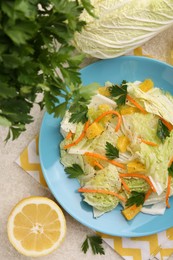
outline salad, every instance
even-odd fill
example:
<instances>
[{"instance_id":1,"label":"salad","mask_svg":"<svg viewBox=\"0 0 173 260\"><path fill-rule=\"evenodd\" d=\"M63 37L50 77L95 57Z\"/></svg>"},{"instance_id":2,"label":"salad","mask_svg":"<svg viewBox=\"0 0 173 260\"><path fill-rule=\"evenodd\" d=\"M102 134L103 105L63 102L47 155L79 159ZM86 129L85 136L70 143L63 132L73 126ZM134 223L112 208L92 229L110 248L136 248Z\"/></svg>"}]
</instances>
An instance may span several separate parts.
<instances>
[{"instance_id":1,"label":"salad","mask_svg":"<svg viewBox=\"0 0 173 260\"><path fill-rule=\"evenodd\" d=\"M93 207L93 213L95 218L116 208L118 204L122 205L122 214L127 220L131 220L140 212L148 214L164 214L165 210L170 207L169 201L169 197L173 195L173 96L154 86L154 82L150 79L145 79L144 81L126 82L125 80L120 84L115 84L107 81L104 86L96 86L90 94L82 92L84 95L79 98L77 103L73 103L65 114L61 124L61 133L64 139L60 144L61 162L64 166L69 178L77 178L80 185L78 192L82 194L83 201Z\"/></svg>"}]
</instances>

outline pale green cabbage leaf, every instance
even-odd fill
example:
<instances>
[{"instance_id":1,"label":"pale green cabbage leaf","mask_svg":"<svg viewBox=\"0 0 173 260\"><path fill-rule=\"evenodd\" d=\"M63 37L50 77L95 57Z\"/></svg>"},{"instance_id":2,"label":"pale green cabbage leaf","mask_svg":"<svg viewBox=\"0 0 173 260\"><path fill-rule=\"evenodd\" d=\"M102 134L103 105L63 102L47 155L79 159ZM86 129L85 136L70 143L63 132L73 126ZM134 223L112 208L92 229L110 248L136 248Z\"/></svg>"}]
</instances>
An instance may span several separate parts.
<instances>
[{"instance_id":1,"label":"pale green cabbage leaf","mask_svg":"<svg viewBox=\"0 0 173 260\"><path fill-rule=\"evenodd\" d=\"M161 89L157 88L153 88L150 90L146 92L143 92L135 83L131 83L128 87L128 93L137 100L137 102L141 104L144 108L145 106L146 111L152 113L161 117L172 124L173 124L173 118L172 114L173 108L173 101L172 96L168 93L164 93Z\"/></svg>"},{"instance_id":2,"label":"pale green cabbage leaf","mask_svg":"<svg viewBox=\"0 0 173 260\"><path fill-rule=\"evenodd\" d=\"M92 178L87 182L86 182L84 187L90 189L102 190L106 190L116 192L118 192L121 186L121 182L120 181L118 172L116 167L112 165L108 165L107 167L102 170L101 170ZM83 193L84 199L84 201L95 208L103 213L103 212L107 212L113 209L118 205L119 201L120 200L116 197L111 195L95 193Z\"/></svg>"},{"instance_id":3,"label":"pale green cabbage leaf","mask_svg":"<svg viewBox=\"0 0 173 260\"><path fill-rule=\"evenodd\" d=\"M162 190L166 189L167 185L168 173L168 166L173 154L173 129L170 133L170 136L166 138L165 142L163 144L161 143L158 147L154 147L141 143L139 152L137 152L140 158L141 162L145 164L147 172L147 174L153 178L153 180L161 186Z\"/></svg>"},{"instance_id":4,"label":"pale green cabbage leaf","mask_svg":"<svg viewBox=\"0 0 173 260\"><path fill-rule=\"evenodd\" d=\"M94 7L95 18L88 14L85 9L81 15L81 19L87 23L80 33L76 32L74 40L74 44L78 50L91 56L103 59L115 57L122 55L128 52L147 41L173 24L173 0L145 0L141 1L137 0L91 0L91 3Z\"/></svg>"}]
</instances>

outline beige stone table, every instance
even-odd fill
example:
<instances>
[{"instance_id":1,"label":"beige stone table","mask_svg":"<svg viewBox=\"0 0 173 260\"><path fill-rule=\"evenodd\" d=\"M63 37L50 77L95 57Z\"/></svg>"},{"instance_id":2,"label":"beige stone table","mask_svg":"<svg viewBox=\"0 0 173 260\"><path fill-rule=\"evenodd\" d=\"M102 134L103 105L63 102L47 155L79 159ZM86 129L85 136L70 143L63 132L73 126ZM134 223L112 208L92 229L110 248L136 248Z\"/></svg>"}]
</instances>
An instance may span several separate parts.
<instances>
[{"instance_id":1,"label":"beige stone table","mask_svg":"<svg viewBox=\"0 0 173 260\"><path fill-rule=\"evenodd\" d=\"M7 130L3 128L0 128L0 260L18 260L31 259L33 258L28 258L21 255L12 247L8 240L6 228L7 220L10 211L15 204L20 200L31 195L34 196L46 196L52 198L50 192L46 190L30 176L23 171L15 162L20 153L39 131L41 121L44 113L39 111L38 107L34 107L32 114L34 115L35 121L31 124L27 126L27 130L15 141L9 141L6 145L3 141L7 135ZM41 260L76 260L80 259L85 260L118 260L122 258L115 253L106 243L104 243L105 253L103 256L97 255L93 255L91 251L88 251L86 255L81 251L81 244L84 240L87 234L92 234L92 231L75 220L64 211L67 222L67 234L65 240L58 250L48 256L40 257ZM145 51L158 58L163 60L167 60L170 53L170 46L173 45L173 26L167 30L161 33L143 46ZM173 260L173 256L169 258Z\"/></svg>"}]
</instances>

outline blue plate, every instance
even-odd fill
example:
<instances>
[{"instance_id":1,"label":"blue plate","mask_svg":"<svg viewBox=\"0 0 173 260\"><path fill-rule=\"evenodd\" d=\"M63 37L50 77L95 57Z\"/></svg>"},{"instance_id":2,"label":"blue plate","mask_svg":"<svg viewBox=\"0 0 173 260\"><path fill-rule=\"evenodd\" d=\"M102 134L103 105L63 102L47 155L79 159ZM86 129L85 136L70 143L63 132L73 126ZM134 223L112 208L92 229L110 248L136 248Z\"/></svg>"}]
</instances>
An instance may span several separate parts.
<instances>
[{"instance_id":1,"label":"blue plate","mask_svg":"<svg viewBox=\"0 0 173 260\"><path fill-rule=\"evenodd\" d=\"M170 199L171 208L167 209L164 215L158 216L147 215L142 213L138 214L133 220L129 221L125 220L121 213L121 206L119 206L110 212L105 214L97 219L93 218L92 208L84 202L82 200L82 195L77 192L79 185L76 179L68 179L63 167L59 161L59 144L62 139L60 132L59 133L60 120L46 113L43 119L40 132L39 144L39 148L41 164L44 176L49 188L56 199L59 203L71 216L84 225L92 229L109 235L127 237L137 237L157 233L173 226L173 198ZM151 78L157 87L170 91L173 95L173 67L162 62L144 57L126 56L118 58L100 61L88 66L81 70L81 75L84 86L93 82L97 82L103 85L107 80L116 83L120 83L124 80L131 81L139 80L141 81L147 78Z\"/></svg>"}]
</instances>

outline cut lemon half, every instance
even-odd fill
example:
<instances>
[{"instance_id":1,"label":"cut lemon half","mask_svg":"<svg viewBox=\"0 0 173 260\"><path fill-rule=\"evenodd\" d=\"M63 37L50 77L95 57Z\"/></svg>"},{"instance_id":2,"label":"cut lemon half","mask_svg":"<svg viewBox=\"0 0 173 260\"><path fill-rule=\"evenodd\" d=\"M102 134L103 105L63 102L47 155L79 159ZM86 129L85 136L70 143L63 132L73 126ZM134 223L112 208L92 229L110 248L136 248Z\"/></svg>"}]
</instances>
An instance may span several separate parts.
<instances>
[{"instance_id":1,"label":"cut lemon half","mask_svg":"<svg viewBox=\"0 0 173 260\"><path fill-rule=\"evenodd\" d=\"M21 200L14 208L10 214L8 219L7 230L9 239L12 244L16 249L16 250L24 255L36 257L46 255L57 249L65 237L66 231L66 221L63 213L59 206L53 201L45 197L28 197L28 198Z\"/></svg>"}]
</instances>

